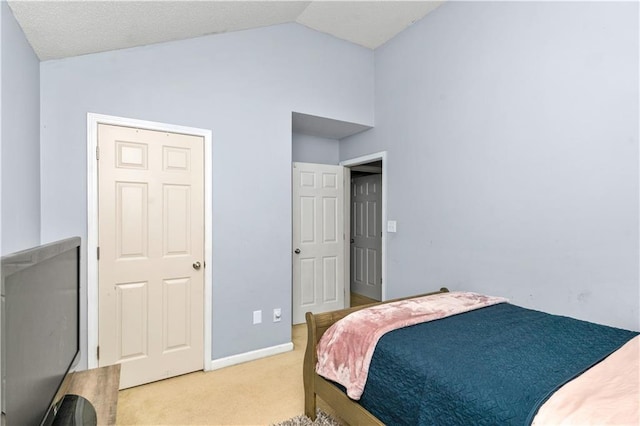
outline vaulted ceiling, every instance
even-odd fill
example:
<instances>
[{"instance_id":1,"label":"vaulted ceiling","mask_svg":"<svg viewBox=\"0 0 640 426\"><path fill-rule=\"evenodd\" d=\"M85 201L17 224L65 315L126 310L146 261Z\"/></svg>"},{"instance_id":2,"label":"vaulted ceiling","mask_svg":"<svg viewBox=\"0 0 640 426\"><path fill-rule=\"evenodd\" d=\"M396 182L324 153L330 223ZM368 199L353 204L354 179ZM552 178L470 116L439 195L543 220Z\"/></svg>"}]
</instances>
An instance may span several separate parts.
<instances>
[{"instance_id":1,"label":"vaulted ceiling","mask_svg":"<svg viewBox=\"0 0 640 426\"><path fill-rule=\"evenodd\" d=\"M32 47L41 60L54 59L163 42L292 22L296 22L311 28L371 49L378 47L439 6L443 1L400 1L390 0L368 1L280 1L276 0L248 1L239 0L233 1L202 0L146 1L68 1L9 0L9 5Z\"/></svg>"}]
</instances>

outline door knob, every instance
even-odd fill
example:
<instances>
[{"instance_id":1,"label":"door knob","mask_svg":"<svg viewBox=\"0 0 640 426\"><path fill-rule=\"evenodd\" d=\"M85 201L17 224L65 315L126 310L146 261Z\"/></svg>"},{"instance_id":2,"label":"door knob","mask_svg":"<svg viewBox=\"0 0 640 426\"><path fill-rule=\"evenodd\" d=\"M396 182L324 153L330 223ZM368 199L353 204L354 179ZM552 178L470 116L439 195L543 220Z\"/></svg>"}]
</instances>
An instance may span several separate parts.
<instances>
[{"instance_id":1,"label":"door knob","mask_svg":"<svg viewBox=\"0 0 640 426\"><path fill-rule=\"evenodd\" d=\"M199 270L201 267L201 263L198 261L197 261L192 264L194 265L192 265L195 270Z\"/></svg>"},{"instance_id":2,"label":"door knob","mask_svg":"<svg viewBox=\"0 0 640 426\"><path fill-rule=\"evenodd\" d=\"M294 253L299 254L301 252L299 248L296 248L294 252Z\"/></svg>"},{"instance_id":3,"label":"door knob","mask_svg":"<svg viewBox=\"0 0 640 426\"><path fill-rule=\"evenodd\" d=\"M350 240L350 243L354 244L352 243L354 243L354 239L352 237Z\"/></svg>"}]
</instances>

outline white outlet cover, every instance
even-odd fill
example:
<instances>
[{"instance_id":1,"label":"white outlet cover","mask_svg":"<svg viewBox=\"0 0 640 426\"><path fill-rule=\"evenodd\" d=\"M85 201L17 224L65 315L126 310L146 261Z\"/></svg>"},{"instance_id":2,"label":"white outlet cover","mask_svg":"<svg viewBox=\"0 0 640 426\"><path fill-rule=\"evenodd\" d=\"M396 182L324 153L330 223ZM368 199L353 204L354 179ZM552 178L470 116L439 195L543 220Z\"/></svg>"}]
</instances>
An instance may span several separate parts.
<instances>
[{"instance_id":1,"label":"white outlet cover","mask_svg":"<svg viewBox=\"0 0 640 426\"><path fill-rule=\"evenodd\" d=\"M256 311L253 311L253 324L258 324L262 322L262 311L260 310Z\"/></svg>"},{"instance_id":2,"label":"white outlet cover","mask_svg":"<svg viewBox=\"0 0 640 426\"><path fill-rule=\"evenodd\" d=\"M387 232L395 233L397 229L397 225L395 220L389 220L387 224Z\"/></svg>"}]
</instances>

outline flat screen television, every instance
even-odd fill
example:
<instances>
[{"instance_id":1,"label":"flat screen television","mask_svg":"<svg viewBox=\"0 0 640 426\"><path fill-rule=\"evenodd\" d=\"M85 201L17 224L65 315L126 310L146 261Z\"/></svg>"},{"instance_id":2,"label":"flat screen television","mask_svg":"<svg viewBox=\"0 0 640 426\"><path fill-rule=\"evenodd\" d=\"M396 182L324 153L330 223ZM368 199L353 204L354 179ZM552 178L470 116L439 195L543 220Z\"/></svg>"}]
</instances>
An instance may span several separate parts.
<instances>
[{"instance_id":1,"label":"flat screen television","mask_svg":"<svg viewBox=\"0 0 640 426\"><path fill-rule=\"evenodd\" d=\"M1 337L2 413L2 425L41 425L55 411L54 407L62 398L70 374L79 360L80 350L80 237L74 237L4 256L1 261L2 289Z\"/></svg>"}]
</instances>

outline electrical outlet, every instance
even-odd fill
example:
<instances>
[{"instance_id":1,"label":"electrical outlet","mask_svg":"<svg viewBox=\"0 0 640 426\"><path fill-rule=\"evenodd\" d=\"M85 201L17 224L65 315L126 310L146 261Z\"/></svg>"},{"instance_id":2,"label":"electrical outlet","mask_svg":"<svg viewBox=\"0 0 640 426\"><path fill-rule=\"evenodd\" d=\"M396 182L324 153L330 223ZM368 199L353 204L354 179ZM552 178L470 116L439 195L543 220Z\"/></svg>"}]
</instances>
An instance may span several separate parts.
<instances>
[{"instance_id":1,"label":"electrical outlet","mask_svg":"<svg viewBox=\"0 0 640 426\"><path fill-rule=\"evenodd\" d=\"M273 322L280 322L281 320L281 310L280 308L276 308L274 309L273 310Z\"/></svg>"},{"instance_id":2,"label":"electrical outlet","mask_svg":"<svg viewBox=\"0 0 640 426\"><path fill-rule=\"evenodd\" d=\"M258 311L253 311L253 325L258 324L262 322L262 311L260 310L256 310Z\"/></svg>"}]
</instances>

